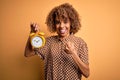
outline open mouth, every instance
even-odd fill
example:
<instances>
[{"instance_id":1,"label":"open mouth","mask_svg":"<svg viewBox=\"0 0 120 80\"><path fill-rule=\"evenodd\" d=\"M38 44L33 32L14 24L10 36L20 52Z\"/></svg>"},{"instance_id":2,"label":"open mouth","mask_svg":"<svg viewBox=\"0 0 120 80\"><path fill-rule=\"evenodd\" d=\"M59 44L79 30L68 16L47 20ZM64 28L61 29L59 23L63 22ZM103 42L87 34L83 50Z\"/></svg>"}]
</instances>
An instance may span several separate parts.
<instances>
[{"instance_id":1,"label":"open mouth","mask_svg":"<svg viewBox=\"0 0 120 80\"><path fill-rule=\"evenodd\" d=\"M61 32L59 33L63 34L67 31L64 29L59 31Z\"/></svg>"}]
</instances>

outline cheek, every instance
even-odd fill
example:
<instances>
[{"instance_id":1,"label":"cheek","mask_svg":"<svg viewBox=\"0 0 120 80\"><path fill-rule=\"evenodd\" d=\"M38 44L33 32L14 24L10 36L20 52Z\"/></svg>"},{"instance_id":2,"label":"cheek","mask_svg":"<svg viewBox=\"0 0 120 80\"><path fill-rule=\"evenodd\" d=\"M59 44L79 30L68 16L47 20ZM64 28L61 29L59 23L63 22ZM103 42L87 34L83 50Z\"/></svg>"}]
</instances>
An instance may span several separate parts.
<instances>
[{"instance_id":1,"label":"cheek","mask_svg":"<svg viewBox=\"0 0 120 80\"><path fill-rule=\"evenodd\" d=\"M70 24L68 24L66 25L68 30L70 31L70 27L71 29Z\"/></svg>"},{"instance_id":2,"label":"cheek","mask_svg":"<svg viewBox=\"0 0 120 80\"><path fill-rule=\"evenodd\" d=\"M70 28L70 23L68 23L66 24L67 28Z\"/></svg>"}]
</instances>

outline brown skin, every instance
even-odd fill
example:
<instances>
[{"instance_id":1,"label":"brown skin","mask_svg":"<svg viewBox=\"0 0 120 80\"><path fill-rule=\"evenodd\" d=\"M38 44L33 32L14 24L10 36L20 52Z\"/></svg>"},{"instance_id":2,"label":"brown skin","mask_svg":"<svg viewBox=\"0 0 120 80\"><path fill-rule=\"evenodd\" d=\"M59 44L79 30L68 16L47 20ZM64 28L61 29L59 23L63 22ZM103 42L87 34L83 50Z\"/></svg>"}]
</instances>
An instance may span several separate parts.
<instances>
[{"instance_id":1,"label":"brown skin","mask_svg":"<svg viewBox=\"0 0 120 80\"><path fill-rule=\"evenodd\" d=\"M70 21L69 20L67 21L60 20L56 20L57 22L55 26L56 26L56 31L59 37L60 39L61 37L61 39L66 37L70 35Z\"/></svg>"}]
</instances>

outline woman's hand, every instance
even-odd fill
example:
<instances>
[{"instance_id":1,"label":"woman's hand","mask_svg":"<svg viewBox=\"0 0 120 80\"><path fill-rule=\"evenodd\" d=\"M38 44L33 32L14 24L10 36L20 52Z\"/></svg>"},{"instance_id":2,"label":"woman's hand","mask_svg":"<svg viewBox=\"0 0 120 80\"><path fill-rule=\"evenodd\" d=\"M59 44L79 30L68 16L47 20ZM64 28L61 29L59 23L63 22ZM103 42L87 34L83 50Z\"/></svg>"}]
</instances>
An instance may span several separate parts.
<instances>
[{"instance_id":1,"label":"woman's hand","mask_svg":"<svg viewBox=\"0 0 120 80\"><path fill-rule=\"evenodd\" d=\"M36 23L32 23L30 24L31 32L37 33L35 32L39 32L39 25Z\"/></svg>"},{"instance_id":2,"label":"woman's hand","mask_svg":"<svg viewBox=\"0 0 120 80\"><path fill-rule=\"evenodd\" d=\"M66 53L71 54L76 53L76 49L75 48L74 43L70 42L67 42L66 45L65 49Z\"/></svg>"}]
</instances>

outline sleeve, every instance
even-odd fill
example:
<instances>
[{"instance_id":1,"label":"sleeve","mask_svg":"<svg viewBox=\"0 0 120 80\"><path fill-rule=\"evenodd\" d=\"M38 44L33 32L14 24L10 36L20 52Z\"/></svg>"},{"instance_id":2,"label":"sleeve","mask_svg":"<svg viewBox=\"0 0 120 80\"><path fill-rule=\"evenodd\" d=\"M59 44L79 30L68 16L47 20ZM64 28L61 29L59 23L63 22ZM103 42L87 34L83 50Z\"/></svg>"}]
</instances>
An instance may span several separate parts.
<instances>
[{"instance_id":1,"label":"sleeve","mask_svg":"<svg viewBox=\"0 0 120 80\"><path fill-rule=\"evenodd\" d=\"M45 59L45 55L48 54L50 49L49 50L50 46L50 42L48 38L46 38L46 42L45 45L37 50L37 54L40 58L44 60Z\"/></svg>"},{"instance_id":2,"label":"sleeve","mask_svg":"<svg viewBox=\"0 0 120 80\"><path fill-rule=\"evenodd\" d=\"M85 64L89 64L88 59L88 48L86 42L85 42L82 40L81 44L80 42L79 52L79 56L83 63L84 62Z\"/></svg>"}]
</instances>

